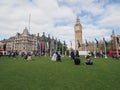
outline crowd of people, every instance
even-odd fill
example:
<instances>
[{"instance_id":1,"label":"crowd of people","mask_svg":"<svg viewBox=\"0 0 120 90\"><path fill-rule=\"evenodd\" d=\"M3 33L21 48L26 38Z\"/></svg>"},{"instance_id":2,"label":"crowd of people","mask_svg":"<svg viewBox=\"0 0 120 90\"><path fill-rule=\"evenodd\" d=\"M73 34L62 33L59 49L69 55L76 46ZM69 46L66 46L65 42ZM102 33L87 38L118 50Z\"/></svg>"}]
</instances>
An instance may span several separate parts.
<instances>
[{"instance_id":1,"label":"crowd of people","mask_svg":"<svg viewBox=\"0 0 120 90\"><path fill-rule=\"evenodd\" d=\"M33 55L33 53L27 52L29 53L19 52L19 53L16 51L8 51L10 52L6 52L0 53L0 57L3 56L16 58L18 57L22 57L26 60L32 60L32 58L31 58ZM35 55L35 54L34 53L34 55Z\"/></svg>"},{"instance_id":2,"label":"crowd of people","mask_svg":"<svg viewBox=\"0 0 120 90\"><path fill-rule=\"evenodd\" d=\"M71 51L70 58L71 56L71 61L72 59L75 65L80 65L81 61L80 56L78 51ZM60 61L61 63L61 56L60 52L53 52L51 59L53 61L58 61L59 62ZM93 65L93 60L92 62L90 53L86 56L85 60L86 59L84 63L87 65Z\"/></svg>"},{"instance_id":3,"label":"crowd of people","mask_svg":"<svg viewBox=\"0 0 120 90\"><path fill-rule=\"evenodd\" d=\"M5 53L7 52L1 53L0 52L0 56L6 56L15 58L18 57L23 57L24 59L29 61L32 60L32 56L39 56L39 53L35 52L37 53L29 53L31 52L27 53L21 52L23 53L19 52L20 53L16 52L14 52L10 51L12 52L9 52ZM73 60L75 65L80 65L81 61L80 56L78 51L71 51L71 52L70 56L72 60ZM51 60L54 61L61 62L62 56L60 53L61 52L54 51L52 54ZM86 57L85 64L88 65L92 65L93 63L91 59L91 55L90 57L89 53Z\"/></svg>"},{"instance_id":4,"label":"crowd of people","mask_svg":"<svg viewBox=\"0 0 120 90\"><path fill-rule=\"evenodd\" d=\"M40 56L42 55L38 52L31 52L33 53L29 52L28 53L20 52L19 53L16 51L12 52L14 51L10 51L8 52L4 52L0 53L0 58L2 56L13 57L14 58L19 57L23 57L25 60L30 61L32 60L32 56ZM71 51L70 56L71 60L73 60L73 63L76 65L80 65L81 63L81 58L79 54L79 51ZM51 61L55 61L60 62L62 61L62 56L60 52L59 51L55 51L53 52L52 52L50 56L51 56ZM84 64L89 65L93 65L93 62L92 57L94 57L93 53L88 53L85 58L84 63ZM97 53L96 56L100 58L103 58L104 57L104 53L100 54L101 53ZM114 58L119 59L120 58L120 54L119 56L115 56L115 55L111 58ZM45 56L44 54L43 56Z\"/></svg>"}]
</instances>

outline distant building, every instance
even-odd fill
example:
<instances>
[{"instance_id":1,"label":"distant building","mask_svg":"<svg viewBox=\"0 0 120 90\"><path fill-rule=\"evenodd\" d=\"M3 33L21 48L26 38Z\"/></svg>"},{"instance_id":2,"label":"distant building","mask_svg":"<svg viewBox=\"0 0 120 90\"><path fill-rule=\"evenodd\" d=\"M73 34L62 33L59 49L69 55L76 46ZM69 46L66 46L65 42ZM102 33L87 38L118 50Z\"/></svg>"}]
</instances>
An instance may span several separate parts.
<instances>
[{"instance_id":1,"label":"distant building","mask_svg":"<svg viewBox=\"0 0 120 90\"><path fill-rule=\"evenodd\" d=\"M116 44L115 40L116 36L115 35L114 30L112 31L111 40L111 50L115 50L116 48Z\"/></svg>"},{"instance_id":2,"label":"distant building","mask_svg":"<svg viewBox=\"0 0 120 90\"><path fill-rule=\"evenodd\" d=\"M103 40L99 40L98 43L98 48L96 44L97 43L92 42L88 42L88 46L85 45L87 44L83 44L82 47L83 52L84 50L87 51L85 50L92 52L96 51L94 52L101 52L99 53L104 52L105 52L105 49ZM112 31L111 40L109 41L107 41L107 45L106 50L108 52L111 50L116 50L116 47L119 51L120 49L120 35L115 36L114 30ZM119 39L116 39L117 38Z\"/></svg>"},{"instance_id":3,"label":"distant building","mask_svg":"<svg viewBox=\"0 0 120 90\"><path fill-rule=\"evenodd\" d=\"M58 51L59 46L58 48L58 42L57 38L55 39L54 39L53 35L51 39L49 34L48 37L46 37L44 31L42 37L41 35L40 37L38 32L37 39L37 51L41 53L40 54L52 55L53 52Z\"/></svg>"},{"instance_id":4,"label":"distant building","mask_svg":"<svg viewBox=\"0 0 120 90\"><path fill-rule=\"evenodd\" d=\"M105 52L105 49L103 40L99 40L98 42L98 46L96 43L97 42L88 42L88 45L84 44L82 41L83 37L82 39L82 24L81 26L80 21L78 17L77 16L76 22L74 26L75 38L75 50L82 51L98 52ZM111 41L107 41L107 45L106 49L108 53L109 51L110 50L116 50L116 46L119 51L120 49L120 35L115 36L115 33L113 29L111 37Z\"/></svg>"},{"instance_id":5,"label":"distant building","mask_svg":"<svg viewBox=\"0 0 120 90\"><path fill-rule=\"evenodd\" d=\"M77 16L76 22L74 26L75 38L75 50L81 51L82 49L82 24L81 26L80 21L78 17Z\"/></svg>"},{"instance_id":6,"label":"distant building","mask_svg":"<svg viewBox=\"0 0 120 90\"><path fill-rule=\"evenodd\" d=\"M6 39L2 40L2 43L6 44L6 50L13 51L24 52L27 53L25 52L30 52L36 50L36 49L35 45L36 47L35 43L36 45L36 40L37 40L35 35L30 35L27 28L24 29L22 34L18 33L14 36L9 38L10 39Z\"/></svg>"},{"instance_id":7,"label":"distant building","mask_svg":"<svg viewBox=\"0 0 120 90\"><path fill-rule=\"evenodd\" d=\"M111 50L116 50L117 47L118 49L119 51L120 49L120 35L116 36L115 35L114 29L112 32L111 39ZM119 45L118 43L119 41ZM117 38L118 38L118 39L117 40Z\"/></svg>"},{"instance_id":8,"label":"distant building","mask_svg":"<svg viewBox=\"0 0 120 90\"><path fill-rule=\"evenodd\" d=\"M37 36L29 33L27 28L25 28L21 34L19 33L18 32L15 36L8 38L10 39L5 39L0 42L0 50L3 50L3 46L5 43L6 47L6 50L9 51L14 51L27 53L28 52L34 52L32 51L39 52L41 54L46 54L48 55L53 54L51 53L58 50L58 44L57 37L55 40L53 36L51 39L49 34L48 37L46 37L44 31L42 36L39 36L39 32Z\"/></svg>"},{"instance_id":9,"label":"distant building","mask_svg":"<svg viewBox=\"0 0 120 90\"><path fill-rule=\"evenodd\" d=\"M4 49L3 48L3 44L0 40L0 50Z\"/></svg>"}]
</instances>

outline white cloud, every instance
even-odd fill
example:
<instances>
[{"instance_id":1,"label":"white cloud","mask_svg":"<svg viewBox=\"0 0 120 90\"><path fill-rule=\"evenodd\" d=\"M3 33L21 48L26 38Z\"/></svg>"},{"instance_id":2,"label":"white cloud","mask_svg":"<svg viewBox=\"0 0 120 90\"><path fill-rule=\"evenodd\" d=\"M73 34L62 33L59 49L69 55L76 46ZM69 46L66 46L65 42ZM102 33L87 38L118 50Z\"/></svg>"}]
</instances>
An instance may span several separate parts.
<instances>
[{"instance_id":1,"label":"white cloud","mask_svg":"<svg viewBox=\"0 0 120 90\"><path fill-rule=\"evenodd\" d=\"M83 38L84 42L86 38L87 39L90 41L94 41L95 38L101 39L102 38L107 36L105 35L108 35L110 31L106 29L102 29L97 26L95 26L87 24L88 25L84 25L83 28L84 28L83 33ZM110 35L109 38L110 40Z\"/></svg>"},{"instance_id":2,"label":"white cloud","mask_svg":"<svg viewBox=\"0 0 120 90\"><path fill-rule=\"evenodd\" d=\"M120 11L119 13L120 9L119 4L116 4L111 7L111 5L108 5L104 11L104 12L101 18L103 18L97 23L100 24L101 26L108 27L113 27L120 26Z\"/></svg>"}]
</instances>

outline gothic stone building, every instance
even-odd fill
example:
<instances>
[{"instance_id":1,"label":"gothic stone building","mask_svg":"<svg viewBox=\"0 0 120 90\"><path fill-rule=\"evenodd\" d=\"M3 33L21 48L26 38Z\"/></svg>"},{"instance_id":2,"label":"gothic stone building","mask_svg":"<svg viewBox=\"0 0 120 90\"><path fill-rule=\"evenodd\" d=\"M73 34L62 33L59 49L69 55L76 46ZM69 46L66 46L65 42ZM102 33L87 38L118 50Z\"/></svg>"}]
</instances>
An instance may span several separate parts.
<instances>
[{"instance_id":1,"label":"gothic stone building","mask_svg":"<svg viewBox=\"0 0 120 90\"><path fill-rule=\"evenodd\" d=\"M24 53L36 51L41 53L45 53L45 52L50 54L51 53L54 51L57 51L58 45L57 37L55 40L53 36L51 39L49 34L47 38L47 35L46 37L44 31L42 36L39 36L39 32L37 36L29 33L27 28L25 28L22 33L23 34L18 33L14 36L9 38L10 39L5 39L1 41L1 45L0 48L3 49L3 45L6 44L6 50L9 51L26 52Z\"/></svg>"},{"instance_id":2,"label":"gothic stone building","mask_svg":"<svg viewBox=\"0 0 120 90\"><path fill-rule=\"evenodd\" d=\"M6 50L11 51L26 52L24 53L29 52L36 50L35 43L36 45L36 35L30 35L30 33L29 33L27 28L26 28L24 29L22 34L18 33L14 36L9 38L10 39L6 39L2 40L2 43L6 44Z\"/></svg>"},{"instance_id":3,"label":"gothic stone building","mask_svg":"<svg viewBox=\"0 0 120 90\"><path fill-rule=\"evenodd\" d=\"M119 51L120 49L120 35L116 36L115 35L114 29L112 32L111 39L111 50L116 50L116 46L118 49ZM117 37L118 39L119 40L116 39ZM119 43L119 44L118 45L118 43Z\"/></svg>"},{"instance_id":4,"label":"gothic stone building","mask_svg":"<svg viewBox=\"0 0 120 90\"><path fill-rule=\"evenodd\" d=\"M37 51L41 54L51 55L52 53L53 52L58 50L58 46L59 42L56 37L56 39L54 39L53 35L51 39L49 34L47 38L47 35L46 37L44 31L42 37L41 35L40 37L38 32L37 39L37 46L36 44L37 48Z\"/></svg>"},{"instance_id":5,"label":"gothic stone building","mask_svg":"<svg viewBox=\"0 0 120 90\"><path fill-rule=\"evenodd\" d=\"M75 50L81 51L82 49L82 24L81 26L80 21L78 17L77 16L76 22L74 26L75 38ZM78 46L78 42L79 44L81 46Z\"/></svg>"}]
</instances>

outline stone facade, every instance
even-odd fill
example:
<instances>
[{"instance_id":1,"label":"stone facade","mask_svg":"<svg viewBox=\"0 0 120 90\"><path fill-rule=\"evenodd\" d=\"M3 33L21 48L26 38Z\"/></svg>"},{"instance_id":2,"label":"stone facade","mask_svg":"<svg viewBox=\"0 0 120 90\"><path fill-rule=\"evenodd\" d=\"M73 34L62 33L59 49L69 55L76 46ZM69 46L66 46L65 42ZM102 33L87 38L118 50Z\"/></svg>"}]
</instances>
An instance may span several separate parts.
<instances>
[{"instance_id":1,"label":"stone facade","mask_svg":"<svg viewBox=\"0 0 120 90\"><path fill-rule=\"evenodd\" d=\"M80 21L78 17L77 16L76 22L74 27L75 37L75 50L81 51L82 49L82 24L81 26ZM80 47L79 48L78 43L80 43Z\"/></svg>"},{"instance_id":2,"label":"stone facade","mask_svg":"<svg viewBox=\"0 0 120 90\"><path fill-rule=\"evenodd\" d=\"M57 38L55 39L54 39L53 35L51 39L49 34L48 37L46 37L44 31L42 37L41 35L40 37L38 32L37 39L37 51L41 54L51 55L54 51L58 51L58 42Z\"/></svg>"},{"instance_id":3,"label":"stone facade","mask_svg":"<svg viewBox=\"0 0 120 90\"><path fill-rule=\"evenodd\" d=\"M82 43L82 24L81 26L80 21L78 17L77 16L76 22L74 26L75 38L75 50L82 51L86 51L86 50L91 52L95 52L93 51L98 52L104 52L105 51L104 48L104 44L103 40L99 40L98 43L99 41L98 46L97 48L97 44L94 42L88 42L88 46L85 45L87 44ZM116 36L115 35L114 31L113 29L111 37L111 41L106 42L108 43L108 46L106 48L107 52L110 50L116 50L116 46L119 51L120 49L120 35ZM80 44L80 48L78 45L78 40ZM116 39L117 38L119 39Z\"/></svg>"},{"instance_id":4,"label":"stone facade","mask_svg":"<svg viewBox=\"0 0 120 90\"><path fill-rule=\"evenodd\" d=\"M18 33L14 36L9 38L10 39L6 39L2 40L2 43L6 44L6 50L11 51L26 52L24 53L29 52L36 50L36 46L35 48L36 44L35 46L36 42L36 39L37 41L36 36L37 35L30 35L27 28L24 29L22 34Z\"/></svg>"},{"instance_id":5,"label":"stone facade","mask_svg":"<svg viewBox=\"0 0 120 90\"><path fill-rule=\"evenodd\" d=\"M14 51L27 53L28 52L32 52L34 51L39 53L40 55L45 54L49 55L53 53L51 52L57 51L59 47L58 46L58 42L57 38L54 38L53 35L51 39L49 34L47 38L47 35L46 37L44 31L42 36L39 36L39 32L37 36L29 33L27 28L25 28L21 34L19 33L18 32L15 36L8 38L10 39L5 39L0 42L1 43L0 45L0 49L3 50L3 45L6 44L6 50L9 51Z\"/></svg>"},{"instance_id":6,"label":"stone facade","mask_svg":"<svg viewBox=\"0 0 120 90\"><path fill-rule=\"evenodd\" d=\"M116 50L116 46L118 50L120 50L120 36L118 35L119 36L115 36L115 33L113 29L111 37L111 50ZM119 40L118 42L116 38L118 38ZM119 45L118 43L119 42Z\"/></svg>"}]
</instances>

